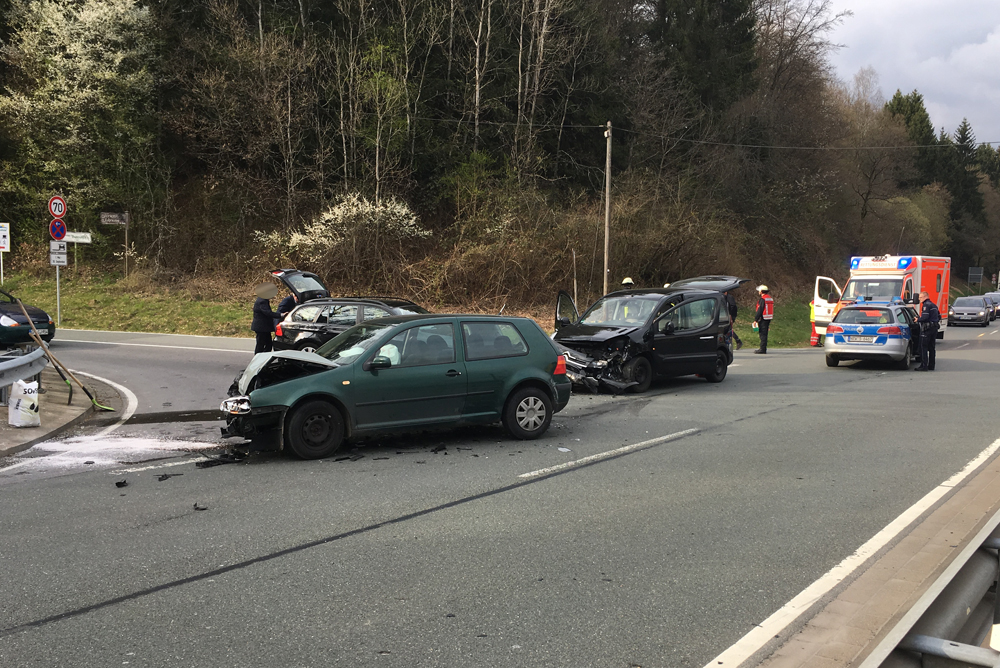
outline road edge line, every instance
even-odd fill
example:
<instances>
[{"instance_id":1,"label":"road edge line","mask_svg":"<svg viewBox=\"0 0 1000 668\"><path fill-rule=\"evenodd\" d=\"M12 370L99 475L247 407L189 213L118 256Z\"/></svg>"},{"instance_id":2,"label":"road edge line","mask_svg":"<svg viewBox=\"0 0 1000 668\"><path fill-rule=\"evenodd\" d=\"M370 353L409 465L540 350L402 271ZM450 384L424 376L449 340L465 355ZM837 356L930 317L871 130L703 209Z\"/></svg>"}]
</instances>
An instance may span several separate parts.
<instances>
[{"instance_id":1,"label":"road edge line","mask_svg":"<svg viewBox=\"0 0 1000 668\"><path fill-rule=\"evenodd\" d=\"M75 374L87 377L107 384L120 393L125 400L126 404L122 417L115 423L96 434L96 437L106 436L120 427L134 414L138 406L138 401L136 395L126 387L120 384L105 378L89 373L78 371L74 371Z\"/></svg>"}]
</instances>

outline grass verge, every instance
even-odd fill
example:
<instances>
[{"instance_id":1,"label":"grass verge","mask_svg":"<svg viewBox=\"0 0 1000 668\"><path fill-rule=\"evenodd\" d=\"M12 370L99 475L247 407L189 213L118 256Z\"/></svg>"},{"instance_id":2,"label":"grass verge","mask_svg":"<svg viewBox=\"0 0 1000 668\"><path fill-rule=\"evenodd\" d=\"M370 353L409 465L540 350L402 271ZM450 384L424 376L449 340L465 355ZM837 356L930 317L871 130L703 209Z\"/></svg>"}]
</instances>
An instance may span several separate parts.
<instances>
[{"instance_id":1,"label":"grass verge","mask_svg":"<svg viewBox=\"0 0 1000 668\"><path fill-rule=\"evenodd\" d=\"M253 298L248 289L245 297L239 296L239 290L224 291L210 288L210 282L199 285L159 286L146 282L142 276L131 277L127 280L119 278L77 277L68 271L60 278L61 328L78 329L248 337ZM810 332L808 298L776 301L774 318L769 334L769 348L808 346ZM45 309L54 320L57 314L55 276L40 277L22 273L5 276L3 288L29 304ZM547 332L552 330L554 305L504 309L505 315L533 317ZM759 346L759 336L751 329L752 309L741 308L737 323L737 332L748 348ZM428 309L438 312L470 312L469 308L443 304L427 304Z\"/></svg>"}]
</instances>

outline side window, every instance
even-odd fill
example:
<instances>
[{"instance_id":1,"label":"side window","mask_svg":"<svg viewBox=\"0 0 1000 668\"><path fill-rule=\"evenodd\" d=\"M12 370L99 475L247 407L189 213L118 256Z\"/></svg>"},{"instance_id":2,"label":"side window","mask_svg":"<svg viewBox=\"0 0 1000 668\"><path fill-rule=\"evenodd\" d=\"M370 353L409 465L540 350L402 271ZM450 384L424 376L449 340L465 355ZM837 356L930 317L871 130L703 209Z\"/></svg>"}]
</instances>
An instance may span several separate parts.
<instances>
[{"instance_id":1,"label":"side window","mask_svg":"<svg viewBox=\"0 0 1000 668\"><path fill-rule=\"evenodd\" d=\"M912 279L907 277L905 284L903 295L903 299L909 301L912 297L912 290L913 292Z\"/></svg>"},{"instance_id":2,"label":"side window","mask_svg":"<svg viewBox=\"0 0 1000 668\"><path fill-rule=\"evenodd\" d=\"M467 361L508 357L524 355L528 353L527 345L517 328L512 323L490 322L463 322L462 327Z\"/></svg>"},{"instance_id":3,"label":"side window","mask_svg":"<svg viewBox=\"0 0 1000 668\"><path fill-rule=\"evenodd\" d=\"M729 312L728 305L723 301L720 306L719 311L719 321L720 325L727 326L727 328L730 323L730 316Z\"/></svg>"},{"instance_id":4,"label":"side window","mask_svg":"<svg viewBox=\"0 0 1000 668\"><path fill-rule=\"evenodd\" d=\"M394 367L407 367L451 363L455 362L454 329L451 323L417 326L403 331L380 348L376 355L388 357Z\"/></svg>"},{"instance_id":5,"label":"side window","mask_svg":"<svg viewBox=\"0 0 1000 668\"><path fill-rule=\"evenodd\" d=\"M830 293L837 293L838 290L832 281L825 279L820 279L818 283L818 294L821 300L826 300Z\"/></svg>"},{"instance_id":6,"label":"side window","mask_svg":"<svg viewBox=\"0 0 1000 668\"><path fill-rule=\"evenodd\" d=\"M387 311L379 307L369 305L363 306L363 320L367 320L385 317L392 315Z\"/></svg>"},{"instance_id":7,"label":"side window","mask_svg":"<svg viewBox=\"0 0 1000 668\"><path fill-rule=\"evenodd\" d=\"M942 274L938 273L936 276L936 292L939 293L941 292L942 282Z\"/></svg>"},{"instance_id":8,"label":"side window","mask_svg":"<svg viewBox=\"0 0 1000 668\"><path fill-rule=\"evenodd\" d=\"M326 322L332 324L349 326L356 323L357 313L357 306L352 304L334 304L325 308L319 319L319 322Z\"/></svg>"},{"instance_id":9,"label":"side window","mask_svg":"<svg viewBox=\"0 0 1000 668\"><path fill-rule=\"evenodd\" d=\"M711 324L717 302L715 298L707 298L683 304L661 320L657 328L662 334L668 321L673 323L675 333L700 329Z\"/></svg>"},{"instance_id":10,"label":"side window","mask_svg":"<svg viewBox=\"0 0 1000 668\"><path fill-rule=\"evenodd\" d=\"M314 322L322 309L320 306L311 306L307 305L295 310L292 314L291 320L294 322Z\"/></svg>"}]
</instances>

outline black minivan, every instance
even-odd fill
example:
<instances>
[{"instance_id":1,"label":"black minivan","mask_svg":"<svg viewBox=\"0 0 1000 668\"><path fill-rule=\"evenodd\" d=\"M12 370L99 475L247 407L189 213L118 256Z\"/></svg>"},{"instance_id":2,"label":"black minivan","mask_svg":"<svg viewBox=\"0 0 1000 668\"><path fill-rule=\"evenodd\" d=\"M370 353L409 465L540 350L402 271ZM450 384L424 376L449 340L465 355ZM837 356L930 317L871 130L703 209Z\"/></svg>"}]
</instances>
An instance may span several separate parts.
<instances>
[{"instance_id":1,"label":"black minivan","mask_svg":"<svg viewBox=\"0 0 1000 668\"><path fill-rule=\"evenodd\" d=\"M568 375L573 382L595 391L602 387L618 392L646 392L654 378L698 374L713 382L722 382L733 357L727 334L730 327L730 317L723 292L735 289L749 280L730 276L703 276L674 282L667 288L633 289L613 292L598 300L581 317L571 296L562 290L557 297L554 340L566 356Z\"/></svg>"}]
</instances>

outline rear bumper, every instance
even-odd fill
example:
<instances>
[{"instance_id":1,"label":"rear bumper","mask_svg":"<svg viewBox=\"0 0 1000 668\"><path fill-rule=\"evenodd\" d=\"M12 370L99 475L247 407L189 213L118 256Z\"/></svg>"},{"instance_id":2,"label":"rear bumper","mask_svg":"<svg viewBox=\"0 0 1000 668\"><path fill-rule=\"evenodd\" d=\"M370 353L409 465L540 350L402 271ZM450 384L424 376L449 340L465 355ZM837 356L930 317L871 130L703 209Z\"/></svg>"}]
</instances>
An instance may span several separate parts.
<instances>
[{"instance_id":1,"label":"rear bumper","mask_svg":"<svg viewBox=\"0 0 1000 668\"><path fill-rule=\"evenodd\" d=\"M572 391L572 383L568 379L565 383L554 383L555 394L554 399L553 412L557 413L564 409L568 403L570 399Z\"/></svg>"},{"instance_id":2,"label":"rear bumper","mask_svg":"<svg viewBox=\"0 0 1000 668\"><path fill-rule=\"evenodd\" d=\"M899 361L904 358L908 341L901 339L890 339L886 344L847 344L831 342L832 337L827 336L824 347L826 355L841 360L884 360Z\"/></svg>"}]
</instances>

